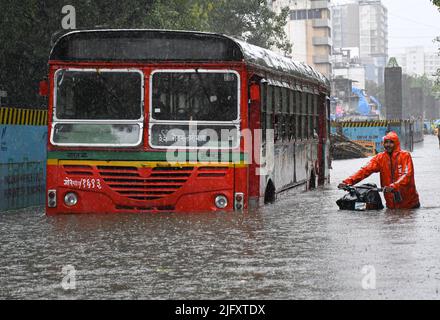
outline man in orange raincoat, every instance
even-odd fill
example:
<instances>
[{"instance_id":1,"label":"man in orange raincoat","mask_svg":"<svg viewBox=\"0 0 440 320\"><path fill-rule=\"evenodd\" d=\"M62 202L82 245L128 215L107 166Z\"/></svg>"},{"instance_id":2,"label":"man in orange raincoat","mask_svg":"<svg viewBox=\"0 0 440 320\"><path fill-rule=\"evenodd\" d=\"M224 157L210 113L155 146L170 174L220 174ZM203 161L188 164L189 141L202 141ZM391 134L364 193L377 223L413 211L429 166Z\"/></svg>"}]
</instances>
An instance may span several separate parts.
<instances>
[{"instance_id":1,"label":"man in orange raincoat","mask_svg":"<svg viewBox=\"0 0 440 320\"><path fill-rule=\"evenodd\" d=\"M380 173L380 178L386 201L387 207L391 209L414 209L420 207L419 196L416 189L413 164L412 158L409 152L401 150L400 142L398 136L395 132L389 132L383 139L385 151L372 158L369 163L355 174L344 181L338 186L342 188L348 185L352 186L367 178L374 173Z\"/></svg>"}]
</instances>

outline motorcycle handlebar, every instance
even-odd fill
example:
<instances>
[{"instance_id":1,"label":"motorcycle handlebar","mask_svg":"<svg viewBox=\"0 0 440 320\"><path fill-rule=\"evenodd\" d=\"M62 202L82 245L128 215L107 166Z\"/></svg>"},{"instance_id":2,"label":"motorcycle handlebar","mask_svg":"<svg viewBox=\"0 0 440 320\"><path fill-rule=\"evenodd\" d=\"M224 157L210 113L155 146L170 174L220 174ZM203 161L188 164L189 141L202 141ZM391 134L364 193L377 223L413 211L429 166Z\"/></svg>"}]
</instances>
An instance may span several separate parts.
<instances>
[{"instance_id":1,"label":"motorcycle handlebar","mask_svg":"<svg viewBox=\"0 0 440 320\"><path fill-rule=\"evenodd\" d=\"M371 191L382 192L384 192L384 189L382 188L366 187L362 186L356 187L352 186L346 186L344 187L338 187L338 189L343 190L349 192L357 191L356 190L357 188L360 189L367 189Z\"/></svg>"}]
</instances>

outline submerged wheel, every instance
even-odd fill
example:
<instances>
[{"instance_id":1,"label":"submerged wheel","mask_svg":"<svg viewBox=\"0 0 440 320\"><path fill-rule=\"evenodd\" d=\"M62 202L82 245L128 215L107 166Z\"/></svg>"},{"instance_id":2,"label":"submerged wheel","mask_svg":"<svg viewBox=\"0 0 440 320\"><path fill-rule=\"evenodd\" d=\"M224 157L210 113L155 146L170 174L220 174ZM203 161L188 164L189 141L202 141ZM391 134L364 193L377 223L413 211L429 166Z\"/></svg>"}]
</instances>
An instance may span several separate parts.
<instances>
[{"instance_id":1,"label":"submerged wheel","mask_svg":"<svg viewBox=\"0 0 440 320\"><path fill-rule=\"evenodd\" d=\"M266 188L264 202L266 204L271 204L275 202L276 198L276 190L272 180L269 180L269 181Z\"/></svg>"},{"instance_id":2,"label":"submerged wheel","mask_svg":"<svg viewBox=\"0 0 440 320\"><path fill-rule=\"evenodd\" d=\"M312 171L311 176L309 183L309 188L307 189L311 190L316 189L316 175L314 171Z\"/></svg>"}]
</instances>

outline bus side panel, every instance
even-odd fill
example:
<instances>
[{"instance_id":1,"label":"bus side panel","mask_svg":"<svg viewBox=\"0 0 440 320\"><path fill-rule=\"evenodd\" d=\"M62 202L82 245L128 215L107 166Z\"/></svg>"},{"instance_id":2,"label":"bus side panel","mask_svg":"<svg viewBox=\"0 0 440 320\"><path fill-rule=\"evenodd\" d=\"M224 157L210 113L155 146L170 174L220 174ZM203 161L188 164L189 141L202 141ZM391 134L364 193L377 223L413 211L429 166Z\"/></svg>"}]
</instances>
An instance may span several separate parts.
<instances>
[{"instance_id":1,"label":"bus side panel","mask_svg":"<svg viewBox=\"0 0 440 320\"><path fill-rule=\"evenodd\" d=\"M308 163L310 156L310 150L307 143L304 141L299 141L296 145L295 160L296 160L295 164L296 180L297 183L303 183L307 182L308 178L308 169L309 163Z\"/></svg>"},{"instance_id":2,"label":"bus side panel","mask_svg":"<svg viewBox=\"0 0 440 320\"><path fill-rule=\"evenodd\" d=\"M284 144L275 146L275 156L274 175L275 185L277 190L281 191L291 186L295 183L295 148L294 144Z\"/></svg>"}]
</instances>

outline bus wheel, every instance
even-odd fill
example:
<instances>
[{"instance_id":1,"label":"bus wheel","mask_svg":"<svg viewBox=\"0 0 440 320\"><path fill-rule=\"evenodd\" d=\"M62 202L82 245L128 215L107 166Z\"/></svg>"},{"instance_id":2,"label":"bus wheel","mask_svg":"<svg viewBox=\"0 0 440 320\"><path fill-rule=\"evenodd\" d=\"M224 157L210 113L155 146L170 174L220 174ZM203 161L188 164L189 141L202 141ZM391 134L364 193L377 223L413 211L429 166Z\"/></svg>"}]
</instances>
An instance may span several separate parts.
<instances>
[{"instance_id":1,"label":"bus wheel","mask_svg":"<svg viewBox=\"0 0 440 320\"><path fill-rule=\"evenodd\" d=\"M316 189L316 176L314 171L312 171L311 176L309 183L309 188L307 189L311 190Z\"/></svg>"},{"instance_id":2,"label":"bus wheel","mask_svg":"<svg viewBox=\"0 0 440 320\"><path fill-rule=\"evenodd\" d=\"M266 204L270 204L275 202L276 198L276 190L272 180L270 180L267 185L265 193L265 197L264 202Z\"/></svg>"}]
</instances>

